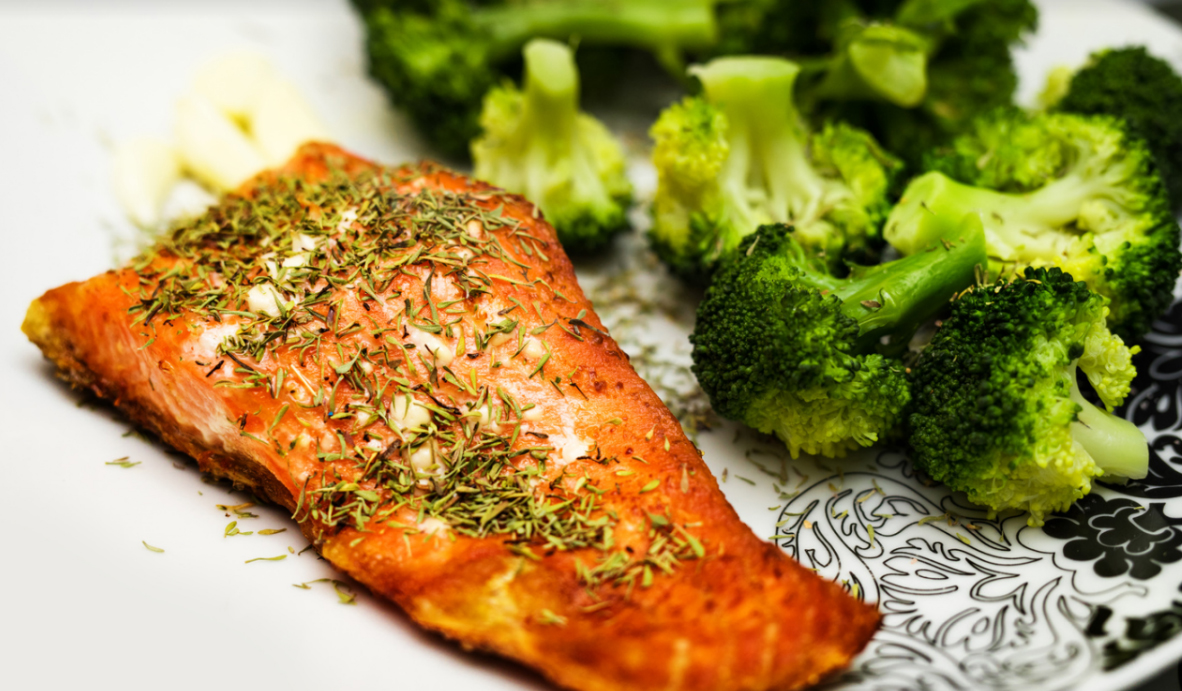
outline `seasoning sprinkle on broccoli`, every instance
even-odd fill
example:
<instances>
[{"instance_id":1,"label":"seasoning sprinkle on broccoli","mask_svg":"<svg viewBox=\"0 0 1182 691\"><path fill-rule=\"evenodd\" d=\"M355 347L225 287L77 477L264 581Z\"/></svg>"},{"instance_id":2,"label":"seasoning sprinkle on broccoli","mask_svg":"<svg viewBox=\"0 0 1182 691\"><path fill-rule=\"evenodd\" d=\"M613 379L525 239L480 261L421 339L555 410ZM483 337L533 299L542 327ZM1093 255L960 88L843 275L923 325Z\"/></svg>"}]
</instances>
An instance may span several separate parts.
<instances>
[{"instance_id":1,"label":"seasoning sprinkle on broccoli","mask_svg":"<svg viewBox=\"0 0 1182 691\"><path fill-rule=\"evenodd\" d=\"M1126 339L1143 334L1172 301L1172 291L1182 266L1178 227L1150 151L1122 120L1106 116L1083 116L1063 113L1030 115L1016 109L1003 109L977 121L973 131L927 157L929 173L912 180L886 223L886 240L905 255L920 251L956 227L966 213L977 213L984 224L992 274L1017 273L1027 266L1058 266L1110 300L1109 328Z\"/></svg>"},{"instance_id":2,"label":"seasoning sprinkle on broccoli","mask_svg":"<svg viewBox=\"0 0 1182 691\"><path fill-rule=\"evenodd\" d=\"M836 278L804 249L788 226L765 226L744 241L731 261L726 262L700 304L693 336L693 369L717 413L782 439L794 458L802 452L834 457L877 442L895 429L911 396L904 364L897 356L904 352L917 328L940 312L954 294L970 286L986 260L984 240L977 218L968 215L959 240L902 259L871 267L855 267L848 278Z\"/></svg>"}]
</instances>

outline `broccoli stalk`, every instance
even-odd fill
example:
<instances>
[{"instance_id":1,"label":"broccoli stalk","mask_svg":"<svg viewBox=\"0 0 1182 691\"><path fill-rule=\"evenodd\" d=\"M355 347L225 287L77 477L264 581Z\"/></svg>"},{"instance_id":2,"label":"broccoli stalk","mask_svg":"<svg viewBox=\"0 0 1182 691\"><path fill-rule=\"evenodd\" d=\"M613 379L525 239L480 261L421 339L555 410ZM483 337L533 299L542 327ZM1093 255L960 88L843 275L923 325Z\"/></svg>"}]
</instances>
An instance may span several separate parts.
<instances>
[{"instance_id":1,"label":"broccoli stalk","mask_svg":"<svg viewBox=\"0 0 1182 691\"><path fill-rule=\"evenodd\" d=\"M795 223L799 220L816 218L825 191L825 181L812 166L807 153L807 130L793 103L792 92L800 67L781 59L719 59L707 65L690 67L690 73L698 78L708 101L717 105L727 119L731 154L722 166L720 185L725 192L726 215L733 219L732 229L753 229L765 222ZM806 221L798 231L806 245L812 241ZM763 192L762 199L748 194L749 186ZM771 218L760 217L764 210Z\"/></svg>"},{"instance_id":2,"label":"broccoli stalk","mask_svg":"<svg viewBox=\"0 0 1182 691\"><path fill-rule=\"evenodd\" d=\"M1144 142L1130 135L1125 124L1113 118L1054 114L1028 115L1016 110L1002 110L978 122L975 131L929 157L928 166L936 170L912 180L886 223L886 240L905 255L917 251L949 233L967 212L981 216L994 276L1032 266L1058 266L1111 300L1110 325L1115 331L1128 338L1144 333L1169 303L1182 261L1178 248L1178 227L1170 212L1164 188Z\"/></svg>"},{"instance_id":3,"label":"broccoli stalk","mask_svg":"<svg viewBox=\"0 0 1182 691\"><path fill-rule=\"evenodd\" d=\"M626 176L624 155L619 144L599 121L579 111L579 79L571 49L562 43L539 38L526 45L524 91L509 85L488 92L481 120L483 135L471 144L476 177L521 194L538 205L555 228L564 247L571 253L592 251L606 245L614 234L628 227L626 212L631 201L631 186Z\"/></svg>"},{"instance_id":4,"label":"broccoli stalk","mask_svg":"<svg viewBox=\"0 0 1182 691\"><path fill-rule=\"evenodd\" d=\"M658 174L658 189L654 204L655 222L650 237L659 255L682 277L708 278L722 257L762 224L792 223L799 243L822 252L836 268L843 255L869 259L879 243L881 221L889 207L887 193L898 164L865 133L843 124L830 125L811 135L793 102L793 88L801 67L779 58L721 58L689 70L702 83L703 95L675 104L663 113L651 131L656 142L653 158Z\"/></svg>"},{"instance_id":5,"label":"broccoli stalk","mask_svg":"<svg viewBox=\"0 0 1182 691\"><path fill-rule=\"evenodd\" d=\"M904 350L918 327L939 312L953 295L970 285L986 259L982 232L975 218L967 217L962 240L875 267L857 268L846 278L836 278L796 241L788 226L765 226L741 245L738 252L721 268L699 308L692 343L693 370L717 413L781 438L794 458L802 452L835 457L876 442L895 429L910 398L905 366L893 356Z\"/></svg>"},{"instance_id":6,"label":"broccoli stalk","mask_svg":"<svg viewBox=\"0 0 1182 691\"><path fill-rule=\"evenodd\" d=\"M891 215L888 237L894 247L904 254L909 254L946 236L956 221L967 213L977 212L984 225L995 272L1003 271L1007 266L1033 264L1044 258L1071 254L1074 244L1085 239L1083 233L1090 229L1089 219L1081 216L1081 207L1091 200L1103 201L1106 194L1117 188L1105 176L1089 177L1073 172L1035 191L1023 194L1005 193L960 183L939 172L932 172L915 179L908 187L901 203ZM1106 205L1094 210L1098 212L1112 212ZM907 228L908 233L895 232ZM1099 222L1110 220L1102 217Z\"/></svg>"},{"instance_id":7,"label":"broccoli stalk","mask_svg":"<svg viewBox=\"0 0 1182 691\"><path fill-rule=\"evenodd\" d=\"M1105 475L1139 479L1146 477L1148 466L1148 449L1145 437L1138 427L1128 420L1116 416L1094 405L1083 396L1078 383L1076 369L1074 365L1068 376L1071 382L1070 398L1079 408L1076 418L1071 424L1070 430L1072 439L1079 443Z\"/></svg>"},{"instance_id":8,"label":"broccoli stalk","mask_svg":"<svg viewBox=\"0 0 1182 691\"><path fill-rule=\"evenodd\" d=\"M705 49L717 40L713 0L630 0L626 2L528 0L510 3L471 3L466 0L432 0L420 2L394 2L390 0L353 0L365 20L370 73L384 86L393 102L405 110L419 131L442 153L459 158L467 155L469 142L479 134L478 118L484 94L514 72L521 48L532 38L542 37L565 41L576 39L585 44L607 44L652 50L670 68L680 71L682 51Z\"/></svg>"},{"instance_id":9,"label":"broccoli stalk","mask_svg":"<svg viewBox=\"0 0 1182 691\"><path fill-rule=\"evenodd\" d=\"M622 45L650 50L666 68L675 73L684 70L683 54L687 50L700 50L715 43L717 36L714 7L718 0L630 0L618 3L606 3L601 0L567 0L561 2L535 1L491 7L473 12L473 22L487 33L494 48L490 53L493 58L506 57L532 38L550 38L562 41L577 38L580 43Z\"/></svg>"},{"instance_id":10,"label":"broccoli stalk","mask_svg":"<svg viewBox=\"0 0 1182 691\"><path fill-rule=\"evenodd\" d=\"M1041 526L1047 513L1063 510L1090 491L1092 480L1098 476L1145 477L1148 466L1148 446L1138 427L1092 404L1081 393L1076 372L1083 371L1108 410L1124 401L1135 373L1130 359L1139 349L1129 348L1106 327L1107 300L1059 269L1027 269L1021 279L977 287L953 301L952 309L913 368L914 401L909 421L913 461L921 470L995 512L1010 509L1029 511L1028 524Z\"/></svg>"}]
</instances>

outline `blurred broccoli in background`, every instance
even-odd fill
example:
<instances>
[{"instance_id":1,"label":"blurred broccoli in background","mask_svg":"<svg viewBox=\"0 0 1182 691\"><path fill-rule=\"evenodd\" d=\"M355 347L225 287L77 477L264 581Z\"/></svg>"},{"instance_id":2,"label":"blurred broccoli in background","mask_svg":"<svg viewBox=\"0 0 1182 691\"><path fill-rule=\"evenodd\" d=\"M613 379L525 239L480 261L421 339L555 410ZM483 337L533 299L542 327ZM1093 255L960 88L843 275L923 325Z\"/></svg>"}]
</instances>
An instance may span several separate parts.
<instances>
[{"instance_id":1,"label":"blurred broccoli in background","mask_svg":"<svg viewBox=\"0 0 1182 691\"><path fill-rule=\"evenodd\" d=\"M1060 77L1066 77L1066 83L1061 85L1062 99L1051 105L1056 111L1084 114L1106 114L1126 119L1135 133L1145 140L1153 154L1168 190L1173 208L1182 207L1182 78L1164 61L1149 54L1143 46L1101 51L1093 55L1089 63L1073 75L1060 73Z\"/></svg>"},{"instance_id":2,"label":"blurred broccoli in background","mask_svg":"<svg viewBox=\"0 0 1182 691\"><path fill-rule=\"evenodd\" d=\"M915 166L928 150L955 135L978 114L1011 102L1018 81L1010 49L1037 26L1038 12L1031 0L837 0L822 2L794 2L790 0L742 0L718 5L720 39L712 54L721 55L753 53L787 56L801 63L806 70L800 84L800 102L816 123L834 117L871 131L885 147Z\"/></svg>"},{"instance_id":3,"label":"blurred broccoli in background","mask_svg":"<svg viewBox=\"0 0 1182 691\"><path fill-rule=\"evenodd\" d=\"M627 210L631 202L632 187L626 175L624 154L619 143L601 122L579 111L579 77L572 50L562 43L538 38L527 44L524 50L525 72L523 90L509 83L492 89L485 97L481 120L483 134L471 144L475 176L513 192L522 194L540 207L569 254L595 251L608 243L614 234L628 227Z\"/></svg>"},{"instance_id":4,"label":"blurred broccoli in background","mask_svg":"<svg viewBox=\"0 0 1182 691\"><path fill-rule=\"evenodd\" d=\"M468 156L469 142L480 133L479 115L484 94L507 77L519 75L521 48L532 38L549 38L591 45L604 44L650 50L675 73L683 70L682 53L691 50L705 50L717 40L712 0L632 0L608 3L601 0L521 0L500 2L467 0L353 0L365 23L370 74L387 90L392 101L405 111L424 137L442 154L460 159Z\"/></svg>"},{"instance_id":5,"label":"blurred broccoli in background","mask_svg":"<svg viewBox=\"0 0 1182 691\"><path fill-rule=\"evenodd\" d=\"M987 258L980 222L970 214L958 232L965 240L936 244L928 251L874 267L855 267L847 278L836 277L799 244L789 226L765 226L743 241L738 251L723 265L699 307L692 341L693 370L718 414L780 437L794 458L802 452L835 457L882 440L898 426L911 396L905 365L900 358L918 327L936 316L956 293L972 285Z\"/></svg>"},{"instance_id":6,"label":"blurred broccoli in background","mask_svg":"<svg viewBox=\"0 0 1182 691\"><path fill-rule=\"evenodd\" d=\"M1029 512L1029 525L1041 526L1047 513L1063 510L1090 491L1093 477L1143 478L1148 470L1148 446L1143 433L1133 424L1095 406L1081 393L1076 370L1082 370L1102 403L1110 410L1125 399L1135 372L1130 358L1138 349L1130 349L1106 327L1107 300L1058 269L1027 269L1019 280L982 285L953 301L951 317L944 320L913 369L913 404L909 422L912 458L919 469L995 512L1013 508Z\"/></svg>"},{"instance_id":7,"label":"blurred broccoli in background","mask_svg":"<svg viewBox=\"0 0 1182 691\"><path fill-rule=\"evenodd\" d=\"M733 55L789 56L804 67L800 101L815 124L835 116L872 132L890 149L915 164L926 150L955 134L976 114L1011 101L1017 81L1009 49L1037 24L1037 12L1030 0L842 0L815 2L795 0L408 0L353 0L365 23L370 72L440 153L458 158L466 155L468 142L479 133L478 116L483 95L504 78L520 75L520 49L530 38L549 38L582 46L648 50L675 78L683 78L686 56L704 58Z\"/></svg>"},{"instance_id":8,"label":"blurred broccoli in background","mask_svg":"<svg viewBox=\"0 0 1182 691\"><path fill-rule=\"evenodd\" d=\"M793 103L793 89L800 67L787 60L764 57L729 57L690 69L702 84L703 95L682 100L665 111L652 128L658 182L651 239L656 251L677 274L692 279L708 279L722 257L764 223L792 223L796 242L824 257L833 268L841 269L843 257L871 261L881 243L881 225L890 207L888 193L900 164L864 132L841 123L828 125L812 134Z\"/></svg>"},{"instance_id":9,"label":"blurred broccoli in background","mask_svg":"<svg viewBox=\"0 0 1182 691\"><path fill-rule=\"evenodd\" d=\"M885 225L886 240L905 255L921 251L939 238L951 239L965 213L979 214L985 228L992 275L1019 273L1026 266L1058 266L1111 301L1110 329L1129 340L1147 331L1155 318L1169 306L1182 263L1178 225L1170 209L1166 192L1145 142L1133 134L1123 120L1107 116L1086 116L1062 113L1030 114L1009 107L977 119L971 132L928 155L925 166L930 172L911 181Z\"/></svg>"}]
</instances>

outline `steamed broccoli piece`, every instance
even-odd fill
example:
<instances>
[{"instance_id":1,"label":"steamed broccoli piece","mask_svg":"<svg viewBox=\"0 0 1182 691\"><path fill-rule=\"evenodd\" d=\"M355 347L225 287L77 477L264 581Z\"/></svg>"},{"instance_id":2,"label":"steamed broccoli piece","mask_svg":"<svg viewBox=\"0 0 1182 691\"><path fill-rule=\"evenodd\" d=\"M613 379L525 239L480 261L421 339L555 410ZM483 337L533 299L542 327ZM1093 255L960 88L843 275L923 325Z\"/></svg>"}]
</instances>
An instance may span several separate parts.
<instances>
[{"instance_id":1,"label":"steamed broccoli piece","mask_svg":"<svg viewBox=\"0 0 1182 691\"><path fill-rule=\"evenodd\" d=\"M607 244L615 233L628 227L627 213L632 191L625 170L625 159L620 145L601 122L579 111L579 79L570 47L544 38L526 44L524 90L509 84L494 89L486 95L481 120L483 135L471 144L476 176L515 193L522 194L539 206L569 253L593 251Z\"/></svg>"},{"instance_id":2,"label":"steamed broccoli piece","mask_svg":"<svg viewBox=\"0 0 1182 691\"><path fill-rule=\"evenodd\" d=\"M723 265L699 307L692 341L693 370L718 414L780 437L794 458L802 452L834 457L874 443L895 429L910 398L906 367L893 355L902 353L917 328L938 313L955 293L971 285L986 258L980 223L967 216L963 241L934 246L930 251L874 267L856 267L847 278L836 278L797 242L789 226L764 226L743 241L737 253Z\"/></svg>"},{"instance_id":3,"label":"steamed broccoli piece","mask_svg":"<svg viewBox=\"0 0 1182 691\"><path fill-rule=\"evenodd\" d=\"M1155 318L1169 306L1182 263L1177 222L1172 216L1165 191L1144 141L1132 135L1123 121L1111 117L1062 114L1029 115L1009 108L977 121L974 131L928 157L927 167L934 171L912 180L886 223L886 240L905 255L924 249L970 212L978 214L984 223L993 276L1018 271L1027 266L1058 266L1111 300L1110 329L1129 340L1147 331Z\"/></svg>"},{"instance_id":4,"label":"steamed broccoli piece","mask_svg":"<svg viewBox=\"0 0 1182 691\"><path fill-rule=\"evenodd\" d=\"M1153 154L1169 192L1173 209L1182 206L1182 78L1164 61L1149 54L1143 46L1101 52L1093 55L1089 63L1071 77L1065 95L1054 107L1059 111L1083 114L1106 114L1126 119L1138 135L1145 140Z\"/></svg>"},{"instance_id":5,"label":"steamed broccoli piece","mask_svg":"<svg viewBox=\"0 0 1182 691\"><path fill-rule=\"evenodd\" d=\"M905 108L914 108L922 103L927 93L928 60L935 45L934 39L897 25L876 23L864 24L850 22L846 24L837 39L836 52L811 96L823 100L850 100L881 101Z\"/></svg>"},{"instance_id":6,"label":"steamed broccoli piece","mask_svg":"<svg viewBox=\"0 0 1182 691\"><path fill-rule=\"evenodd\" d=\"M821 87L806 87L805 102L821 102L814 108L821 117L839 117L869 130L891 151L901 156L909 165L918 166L925 152L959 134L977 115L1011 103L1018 79L1010 49L1037 26L1037 8L1028 0L922 0L871 2L862 1L864 16L855 22L847 19L847 29L856 38L837 43L837 52L828 58L835 69L855 61L850 49L857 47L859 30L871 41L876 33L894 33L894 40L878 41L875 59L862 59L858 77L874 89L835 89L826 85L829 75L818 82ZM920 75L925 85L919 102L912 102L920 92ZM908 99L888 97L892 94L910 95ZM924 72L918 72L923 58Z\"/></svg>"},{"instance_id":7,"label":"steamed broccoli piece","mask_svg":"<svg viewBox=\"0 0 1182 691\"><path fill-rule=\"evenodd\" d=\"M653 159L659 177L654 206L654 226L649 236L658 254L682 277L701 279L710 276L721 258L763 223L794 223L797 241L811 250L821 251L836 268L843 257L870 259L881 244L881 224L889 208L888 192L900 164L864 132L843 124L830 124L811 134L795 108L792 91L800 67L779 58L722 58L690 69L704 87L702 96L688 98L664 111L650 132L655 140Z\"/></svg>"},{"instance_id":8,"label":"steamed broccoli piece","mask_svg":"<svg viewBox=\"0 0 1182 691\"><path fill-rule=\"evenodd\" d=\"M1010 509L1029 511L1028 524L1041 526L1047 513L1063 510L1090 491L1092 478L1103 476L1143 478L1148 470L1147 440L1136 426L1093 405L1080 393L1076 370L1083 372L1108 410L1124 401L1135 373L1130 357L1137 352L1106 328L1107 300L1058 269L1027 269L1019 280L979 286L953 302L952 309L913 369L913 407L909 418L912 459L919 469L995 512Z\"/></svg>"},{"instance_id":9,"label":"steamed broccoli piece","mask_svg":"<svg viewBox=\"0 0 1182 691\"><path fill-rule=\"evenodd\" d=\"M478 118L485 93L501 81L516 74L521 48L532 38L550 38L562 41L577 40L584 45L606 44L650 50L667 65L681 65L681 53L686 49L704 50L717 40L712 0L630 0L618 3L599 0L520 0L513 2L480 2L465 0L352 0L364 19L370 73L388 92L394 103L405 110L417 128L439 152L458 158L467 155L469 142L479 134Z\"/></svg>"}]
</instances>

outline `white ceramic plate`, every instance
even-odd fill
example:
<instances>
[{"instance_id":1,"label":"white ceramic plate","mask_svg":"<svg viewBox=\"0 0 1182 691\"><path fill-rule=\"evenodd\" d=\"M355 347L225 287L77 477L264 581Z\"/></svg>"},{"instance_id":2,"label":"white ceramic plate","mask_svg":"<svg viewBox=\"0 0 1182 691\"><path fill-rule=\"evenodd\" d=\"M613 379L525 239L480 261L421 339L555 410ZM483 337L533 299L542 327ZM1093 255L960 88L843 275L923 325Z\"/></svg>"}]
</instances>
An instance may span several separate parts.
<instances>
[{"instance_id":1,"label":"white ceramic plate","mask_svg":"<svg viewBox=\"0 0 1182 691\"><path fill-rule=\"evenodd\" d=\"M53 379L51 370L17 330L27 304L45 289L110 268L118 240L131 232L109 189L110 141L170 130L172 105L200 63L230 48L261 51L300 87L346 147L382 161L397 162L426 153L364 75L359 26L342 2L89 5L0 3L0 225L3 241L0 419L7 547L0 575L0 684L9 689L103 688L143 689L276 688L548 688L531 672L489 657L470 654L414 627L397 609L358 592L357 606L343 606L329 583L291 586L337 575L309 551L287 515L267 507L249 508L258 518L243 518L216 507L246 500L202 479L191 464L138 437L109 409L87 405ZM1156 439L1152 481L1101 491L1045 530L1026 529L1022 520L989 521L939 488L916 483L902 457L868 452L838 465L781 461L782 451L725 425L698 438L707 459L743 518L761 535L794 533L780 544L824 575L857 584L860 595L881 601L887 625L839 686L862 689L1117 689L1138 682L1182 655L1182 597L1182 400L1182 310L1176 310L1147 343L1131 414ZM1024 99L1038 92L1046 68L1079 63L1094 48L1138 42L1182 66L1182 32L1133 3L1045 1L1041 33L1020 56ZM635 310L615 262L580 267L595 295L616 303L611 316L633 352L648 346L666 358L685 363L688 299L640 260L627 273L672 313L640 316L639 327L621 321ZM279 535L222 537L235 518L242 529L289 528ZM786 503L773 488L773 481L801 493ZM651 172L638 165L637 186L651 188ZM621 242L615 260L638 252L636 243ZM124 468L106 463L126 456L140 465ZM958 520L919 521L948 512ZM243 562L284 554L283 562Z\"/></svg>"}]
</instances>

